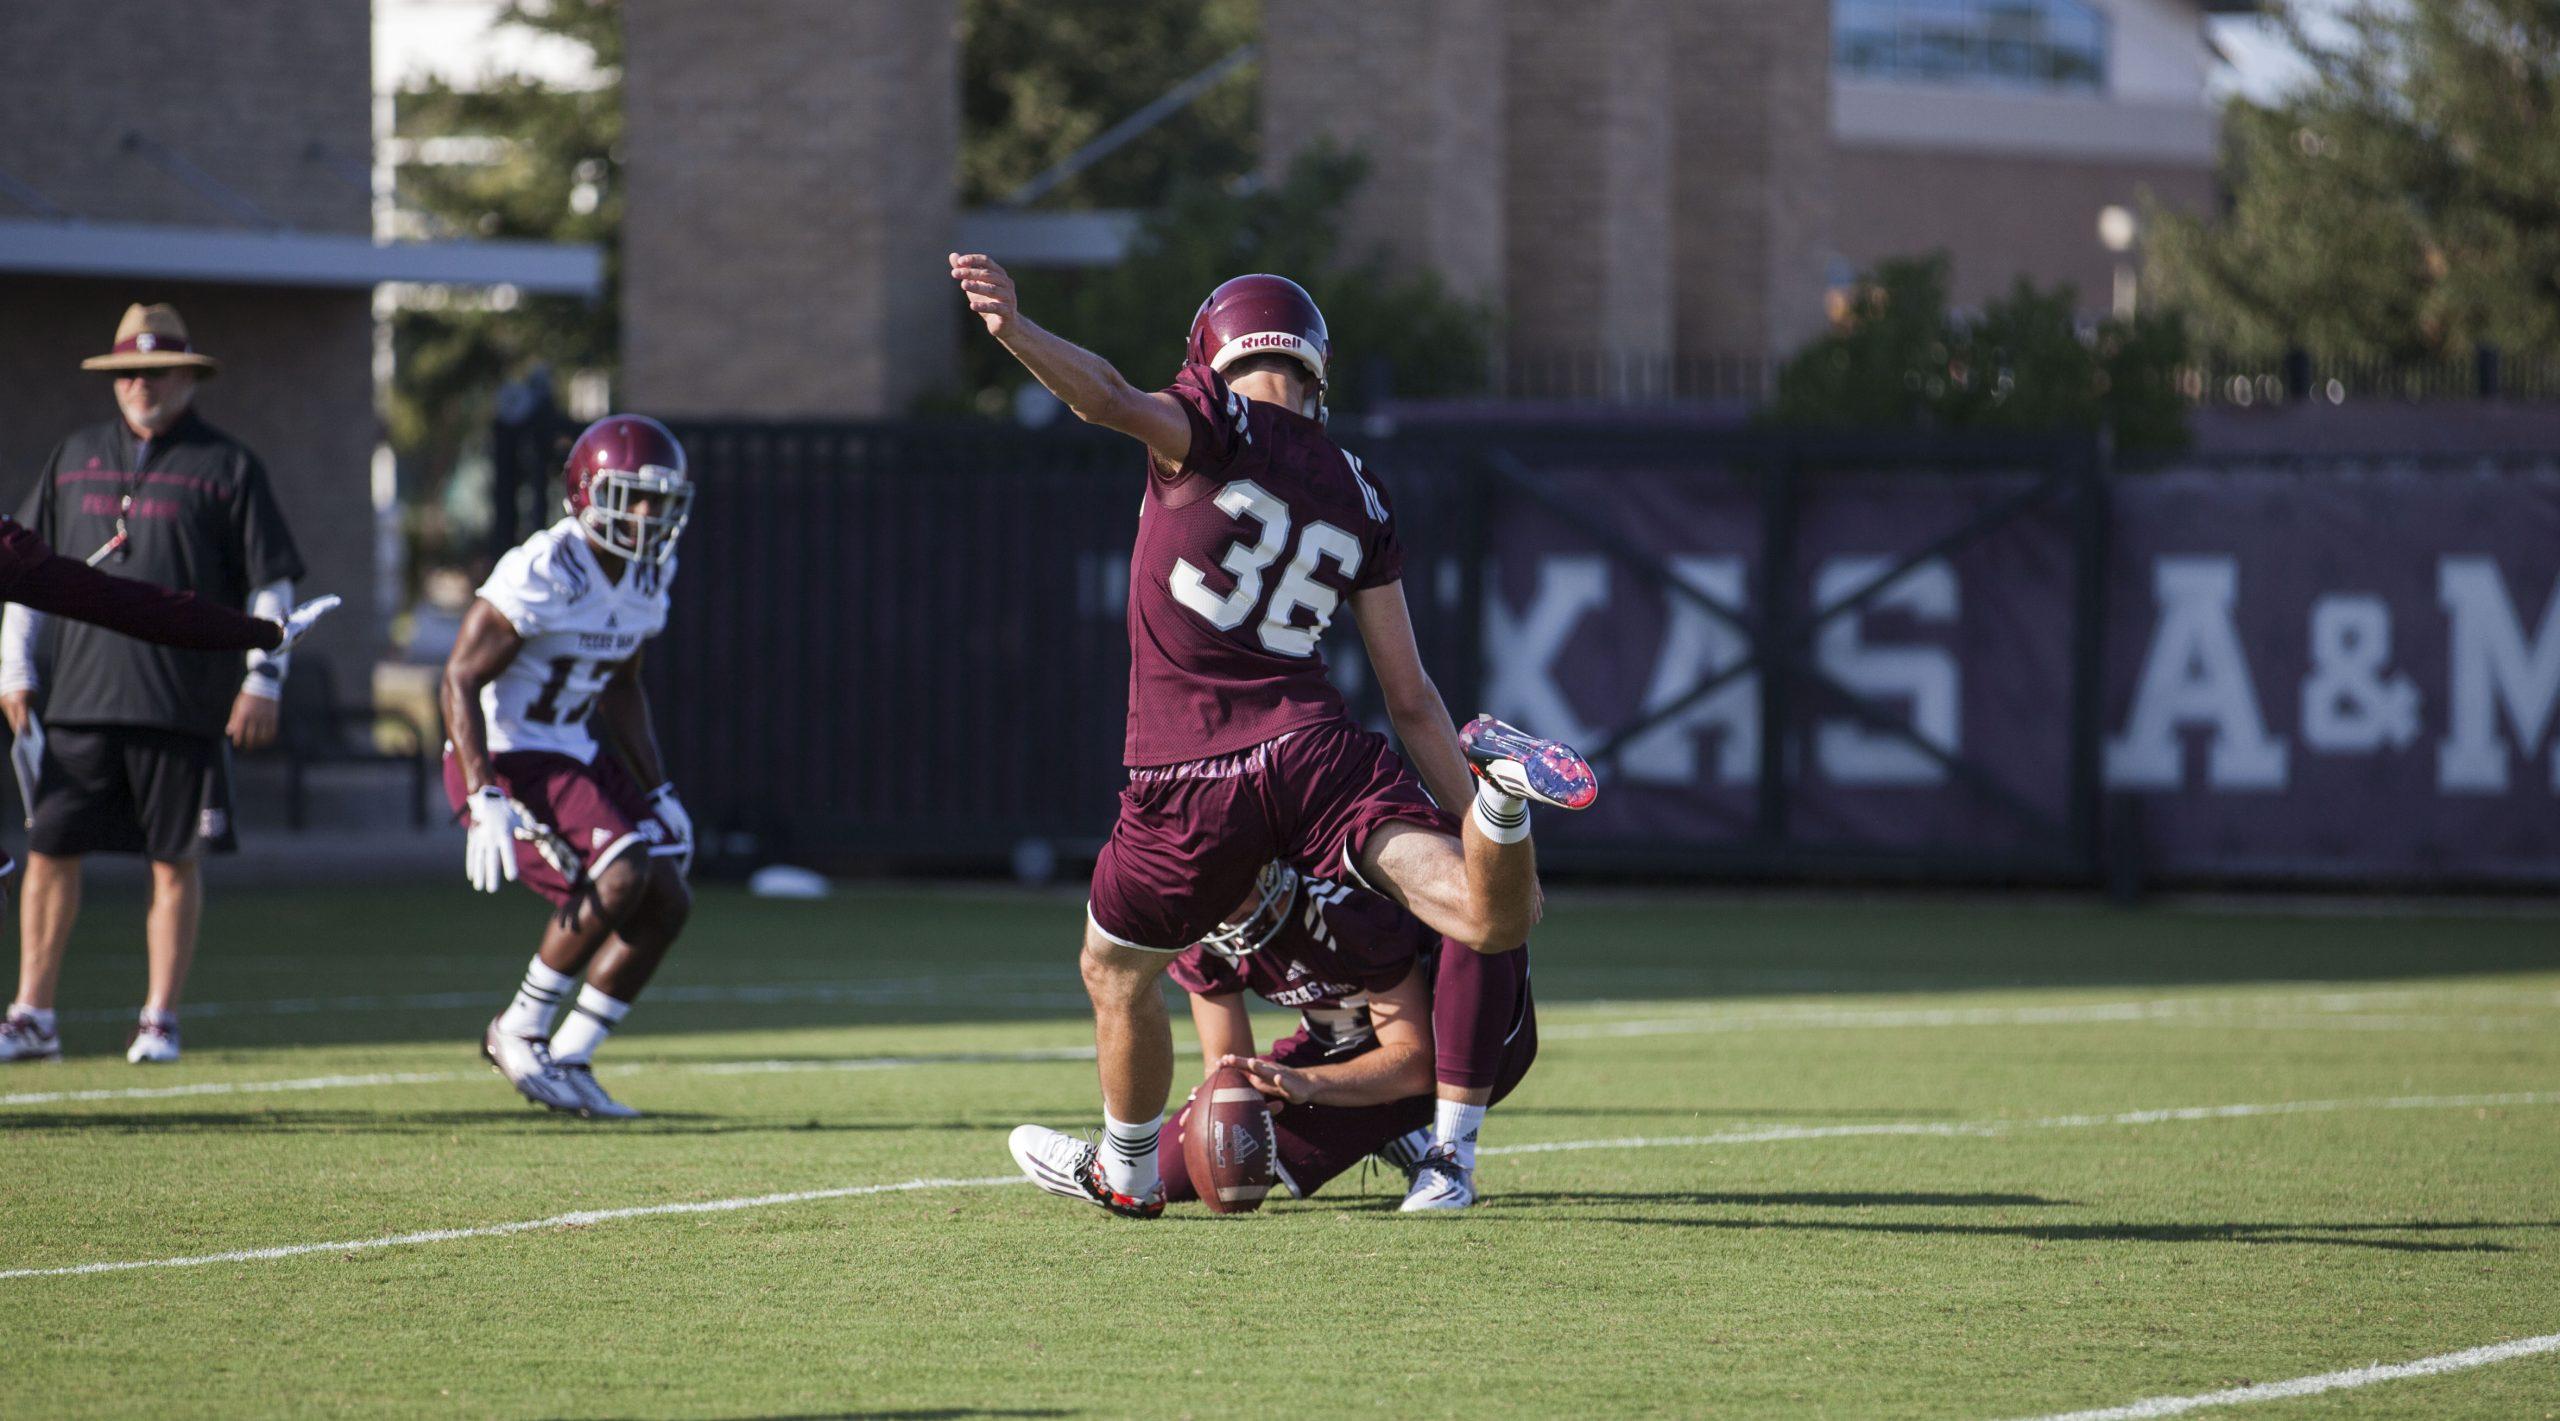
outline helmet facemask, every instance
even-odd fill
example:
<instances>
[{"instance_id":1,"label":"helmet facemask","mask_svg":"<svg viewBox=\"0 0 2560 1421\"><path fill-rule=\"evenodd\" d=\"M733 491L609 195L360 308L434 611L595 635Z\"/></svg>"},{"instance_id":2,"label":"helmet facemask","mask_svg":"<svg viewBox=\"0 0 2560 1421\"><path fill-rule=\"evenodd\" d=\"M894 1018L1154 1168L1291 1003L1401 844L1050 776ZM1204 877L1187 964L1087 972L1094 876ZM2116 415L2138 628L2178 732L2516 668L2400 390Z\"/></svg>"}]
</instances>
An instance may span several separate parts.
<instances>
[{"instance_id":1,"label":"helmet facemask","mask_svg":"<svg viewBox=\"0 0 2560 1421\"><path fill-rule=\"evenodd\" d=\"M1222 923L1202 939L1201 945L1227 962L1238 964L1270 943L1285 924L1297 893L1300 878L1295 869L1276 861L1265 866L1258 876L1255 897L1237 917Z\"/></svg>"},{"instance_id":2,"label":"helmet facemask","mask_svg":"<svg viewBox=\"0 0 2560 1421\"><path fill-rule=\"evenodd\" d=\"M683 471L649 464L636 471L600 470L590 480L587 505L577 513L582 527L600 546L626 559L662 564L670 557L689 517L694 488ZM642 498L654 499L654 510L645 514L635 510Z\"/></svg>"}]
</instances>

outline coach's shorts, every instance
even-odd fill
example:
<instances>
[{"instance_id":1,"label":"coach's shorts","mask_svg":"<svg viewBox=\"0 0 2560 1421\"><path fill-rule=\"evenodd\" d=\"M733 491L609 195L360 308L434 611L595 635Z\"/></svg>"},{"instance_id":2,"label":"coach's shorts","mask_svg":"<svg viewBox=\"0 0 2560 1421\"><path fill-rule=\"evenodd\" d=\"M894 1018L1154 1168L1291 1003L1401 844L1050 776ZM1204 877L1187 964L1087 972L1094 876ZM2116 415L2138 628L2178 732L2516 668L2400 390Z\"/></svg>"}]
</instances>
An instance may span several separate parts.
<instances>
[{"instance_id":1,"label":"coach's shorts","mask_svg":"<svg viewBox=\"0 0 2560 1421\"><path fill-rule=\"evenodd\" d=\"M222 738L146 726L55 724L47 727L28 841L33 852L71 858L94 852L139 853L161 862L181 862L235 850L228 745Z\"/></svg>"},{"instance_id":2,"label":"coach's shorts","mask_svg":"<svg viewBox=\"0 0 2560 1421\"><path fill-rule=\"evenodd\" d=\"M1294 1198L1310 1198L1323 1186L1393 1140L1434 1123L1435 1096L1427 1093L1390 1103L1359 1107L1291 1105L1273 1116L1279 1172ZM1520 1003L1521 1020L1503 1047L1491 1081L1494 1103L1506 1098L1525 1076L1536 1055L1534 1016L1524 994ZM1170 1203L1196 1199L1198 1187L1190 1180L1183 1146L1194 1102L1188 1099L1162 1133L1158 1162ZM1359 1053L1332 1057L1302 1029L1260 1053L1287 1066L1304 1067L1355 1059ZM1391 1177L1388 1186L1400 1192L1405 1183Z\"/></svg>"},{"instance_id":3,"label":"coach's shorts","mask_svg":"<svg viewBox=\"0 0 2560 1421\"><path fill-rule=\"evenodd\" d=\"M1341 719L1294 731L1233 755L1171 766L1132 769L1116 823L1096 863L1089 906L1093 922L1107 938L1122 945L1172 953L1194 944L1249 894L1263 865L1281 859L1311 874L1338 879L1377 829L1395 821L1414 823L1455 835L1459 821L1438 807L1385 738Z\"/></svg>"},{"instance_id":4,"label":"coach's shorts","mask_svg":"<svg viewBox=\"0 0 2560 1421\"><path fill-rule=\"evenodd\" d=\"M494 780L540 821L556 831L581 853L590 880L626 853L671 854L681 852L650 806L648 797L612 755L600 753L592 765L552 752L512 751L493 756ZM572 899L572 886L531 841L514 845L520 882L564 908ZM451 806L467 825L467 789L457 760L448 749L444 762L444 780Z\"/></svg>"}]
</instances>

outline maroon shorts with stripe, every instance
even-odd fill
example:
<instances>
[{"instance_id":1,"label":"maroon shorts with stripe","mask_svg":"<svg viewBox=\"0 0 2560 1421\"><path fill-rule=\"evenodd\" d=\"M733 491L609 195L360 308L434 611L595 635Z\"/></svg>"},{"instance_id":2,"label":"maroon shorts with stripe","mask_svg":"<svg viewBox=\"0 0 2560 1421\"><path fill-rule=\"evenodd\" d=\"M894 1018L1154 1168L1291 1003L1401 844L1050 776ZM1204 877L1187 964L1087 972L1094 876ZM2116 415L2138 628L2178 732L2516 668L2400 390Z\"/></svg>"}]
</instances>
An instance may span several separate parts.
<instances>
[{"instance_id":1,"label":"maroon shorts with stripe","mask_svg":"<svg viewBox=\"0 0 2560 1421\"><path fill-rule=\"evenodd\" d=\"M656 820L647 796L613 755L600 753L591 766L561 753L511 750L492 757L493 778L509 795L576 848L590 877L627 852L646 856L670 838ZM520 882L561 907L572 900L571 885L529 841L514 845ZM444 761L444 781L452 808L467 824L467 790L457 759L448 751Z\"/></svg>"},{"instance_id":2,"label":"maroon shorts with stripe","mask_svg":"<svg viewBox=\"0 0 2560 1421\"><path fill-rule=\"evenodd\" d=\"M1341 877L1346 856L1355 857L1378 827L1403 821L1457 834L1458 820L1435 805L1411 770L1384 737L1343 719L1299 729L1235 754L1181 765L1132 769L1115 827L1095 864L1089 910L1103 934L1122 945L1171 952L1193 945L1246 897L1263 865L1278 859L1320 877Z\"/></svg>"}]
</instances>

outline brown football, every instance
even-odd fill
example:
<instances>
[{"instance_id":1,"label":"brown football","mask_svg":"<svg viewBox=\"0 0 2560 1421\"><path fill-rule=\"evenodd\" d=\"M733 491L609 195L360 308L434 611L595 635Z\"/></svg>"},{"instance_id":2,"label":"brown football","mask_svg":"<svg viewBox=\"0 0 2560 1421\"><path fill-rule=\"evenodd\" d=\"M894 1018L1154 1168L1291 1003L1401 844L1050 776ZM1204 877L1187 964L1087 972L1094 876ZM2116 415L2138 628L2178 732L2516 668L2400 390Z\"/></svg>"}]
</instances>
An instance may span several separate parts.
<instances>
[{"instance_id":1,"label":"brown football","mask_svg":"<svg viewBox=\"0 0 2560 1421\"><path fill-rule=\"evenodd\" d=\"M1240 1068L1226 1067L1211 1073L1195 1094L1185 1136L1185 1151L1189 1174L1203 1202L1215 1213L1247 1213L1258 1209L1273 1186L1276 1139L1271 1115L1264 1098Z\"/></svg>"}]
</instances>

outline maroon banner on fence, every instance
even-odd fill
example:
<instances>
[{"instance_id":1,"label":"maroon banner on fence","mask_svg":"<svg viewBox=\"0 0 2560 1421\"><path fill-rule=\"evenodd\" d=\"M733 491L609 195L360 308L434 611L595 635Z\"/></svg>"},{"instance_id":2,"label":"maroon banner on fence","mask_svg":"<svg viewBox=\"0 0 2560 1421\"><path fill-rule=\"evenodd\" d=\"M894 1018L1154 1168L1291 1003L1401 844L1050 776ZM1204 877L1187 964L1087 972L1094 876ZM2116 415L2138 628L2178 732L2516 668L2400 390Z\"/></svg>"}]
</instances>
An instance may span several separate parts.
<instances>
[{"instance_id":1,"label":"maroon banner on fence","mask_svg":"<svg viewBox=\"0 0 2560 1421\"><path fill-rule=\"evenodd\" d=\"M2185 471L2121 478L2112 485L2100 700L2101 780L2153 872L2186 878L2560 881L2560 473L2406 471ZM1756 841L1765 703L1756 670L1693 697L1701 680L1744 659L1750 637L1715 609L1752 622L1773 590L1762 546L1765 490L1748 474L1617 469L1548 475L1551 489L1599 531L1525 514L1494 519L1486 628L1487 706L1544 732L1592 746L1618 741L1600 806L1568 824L1540 823L1555 842L1727 846ZM1803 639L1804 676L1783 694L1784 842L1824 848L1993 854L2054 848L2069 831L2074 542L2064 498L2039 503L1924 561ZM1834 607L1904 559L2031 487L2031 477L1878 474L1803 478L1778 594L1795 613ZM1926 743L1918 747L1853 713L1833 688L1854 692Z\"/></svg>"}]
</instances>

